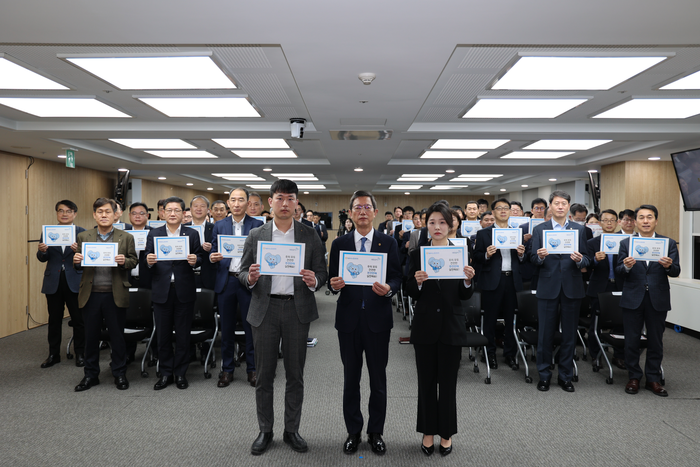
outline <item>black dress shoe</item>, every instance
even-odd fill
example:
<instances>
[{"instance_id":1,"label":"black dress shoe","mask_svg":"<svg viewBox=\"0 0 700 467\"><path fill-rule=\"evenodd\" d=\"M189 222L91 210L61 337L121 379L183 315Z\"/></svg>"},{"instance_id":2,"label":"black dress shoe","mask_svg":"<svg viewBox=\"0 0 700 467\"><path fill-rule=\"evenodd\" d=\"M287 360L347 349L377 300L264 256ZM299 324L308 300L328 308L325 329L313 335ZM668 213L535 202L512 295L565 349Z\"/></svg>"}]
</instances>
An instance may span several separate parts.
<instances>
[{"instance_id":1,"label":"black dress shoe","mask_svg":"<svg viewBox=\"0 0 700 467\"><path fill-rule=\"evenodd\" d=\"M221 388L229 386L233 379L233 373L231 372L225 372L225 371L221 373L219 380L217 383L217 387Z\"/></svg>"},{"instance_id":2,"label":"black dress shoe","mask_svg":"<svg viewBox=\"0 0 700 467\"><path fill-rule=\"evenodd\" d=\"M252 387L255 387L256 385L257 379L256 372L254 371L249 373L248 374L247 379L249 383Z\"/></svg>"},{"instance_id":3,"label":"black dress shoe","mask_svg":"<svg viewBox=\"0 0 700 467\"><path fill-rule=\"evenodd\" d=\"M161 390L165 388L169 385L173 383L174 379L172 375L168 375L170 376L163 376L156 382L154 386L154 390Z\"/></svg>"},{"instance_id":4,"label":"black dress shoe","mask_svg":"<svg viewBox=\"0 0 700 467\"><path fill-rule=\"evenodd\" d=\"M386 454L386 445L382 438L381 434L377 433L368 433L368 442L370 445L372 450L375 454L382 455Z\"/></svg>"},{"instance_id":5,"label":"black dress shoe","mask_svg":"<svg viewBox=\"0 0 700 467\"><path fill-rule=\"evenodd\" d=\"M189 385L187 380L185 376L176 376L175 378L175 382L178 389L187 389Z\"/></svg>"},{"instance_id":6,"label":"black dress shoe","mask_svg":"<svg viewBox=\"0 0 700 467\"><path fill-rule=\"evenodd\" d=\"M452 451L452 445L451 445L448 447L443 447L441 444L439 447L439 451L440 453L443 457L449 455Z\"/></svg>"},{"instance_id":7,"label":"black dress shoe","mask_svg":"<svg viewBox=\"0 0 700 467\"><path fill-rule=\"evenodd\" d=\"M537 389L544 392L549 390L550 384L550 380L540 380L537 385Z\"/></svg>"},{"instance_id":8,"label":"black dress shoe","mask_svg":"<svg viewBox=\"0 0 700 467\"><path fill-rule=\"evenodd\" d=\"M48 368L54 365L55 364L60 363L60 356L56 355L49 355L47 359L41 364L41 368Z\"/></svg>"},{"instance_id":9,"label":"black dress shoe","mask_svg":"<svg viewBox=\"0 0 700 467\"><path fill-rule=\"evenodd\" d=\"M624 359L616 358L612 358L611 361L612 365L613 364L620 369L625 370L627 369L626 363L625 363Z\"/></svg>"},{"instance_id":10,"label":"black dress shoe","mask_svg":"<svg viewBox=\"0 0 700 467\"><path fill-rule=\"evenodd\" d=\"M503 358L505 362L512 370L517 370L519 369L514 357L512 356L507 356Z\"/></svg>"},{"instance_id":11,"label":"black dress shoe","mask_svg":"<svg viewBox=\"0 0 700 467\"><path fill-rule=\"evenodd\" d=\"M75 392L79 392L87 390L94 386L99 385L100 383L98 378L96 377L89 377L85 376L75 388Z\"/></svg>"},{"instance_id":12,"label":"black dress shoe","mask_svg":"<svg viewBox=\"0 0 700 467\"><path fill-rule=\"evenodd\" d=\"M431 447L427 447L421 443L421 451L428 457L432 455L434 451L434 445L429 446Z\"/></svg>"},{"instance_id":13,"label":"black dress shoe","mask_svg":"<svg viewBox=\"0 0 700 467\"><path fill-rule=\"evenodd\" d=\"M562 380L564 379L558 378L557 382L560 387L565 391L570 393L575 391L575 389L571 381L566 381Z\"/></svg>"},{"instance_id":14,"label":"black dress shoe","mask_svg":"<svg viewBox=\"0 0 700 467\"><path fill-rule=\"evenodd\" d=\"M290 432L284 431L283 436L283 441L291 447L294 451L299 452L308 452L308 446L305 440L296 432Z\"/></svg>"},{"instance_id":15,"label":"black dress shoe","mask_svg":"<svg viewBox=\"0 0 700 467\"><path fill-rule=\"evenodd\" d=\"M75 363L76 367L84 367L85 365L85 360L83 355L81 354L76 354Z\"/></svg>"},{"instance_id":16,"label":"black dress shoe","mask_svg":"<svg viewBox=\"0 0 700 467\"><path fill-rule=\"evenodd\" d=\"M129 383L125 375L123 375L115 377L114 381L115 385L118 390L125 390L129 388Z\"/></svg>"},{"instance_id":17,"label":"black dress shoe","mask_svg":"<svg viewBox=\"0 0 700 467\"><path fill-rule=\"evenodd\" d=\"M355 434L349 434L346 440L343 445L343 452L346 454L351 454L357 451L358 447L361 442L361 433Z\"/></svg>"},{"instance_id":18,"label":"black dress shoe","mask_svg":"<svg viewBox=\"0 0 700 467\"><path fill-rule=\"evenodd\" d=\"M271 442L273 437L273 433L271 432L264 433L260 432L258 436L252 445L251 450L251 454L255 455L259 455L265 452L269 446Z\"/></svg>"}]
</instances>

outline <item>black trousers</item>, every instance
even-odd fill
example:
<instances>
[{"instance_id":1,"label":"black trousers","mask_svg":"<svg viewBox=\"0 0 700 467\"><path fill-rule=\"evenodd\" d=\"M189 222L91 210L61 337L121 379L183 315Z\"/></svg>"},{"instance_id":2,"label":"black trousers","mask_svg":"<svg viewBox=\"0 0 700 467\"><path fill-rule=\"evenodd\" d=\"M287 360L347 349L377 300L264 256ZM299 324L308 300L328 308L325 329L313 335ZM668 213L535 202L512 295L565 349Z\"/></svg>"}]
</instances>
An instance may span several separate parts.
<instances>
[{"instance_id":1,"label":"black trousers","mask_svg":"<svg viewBox=\"0 0 700 467\"><path fill-rule=\"evenodd\" d=\"M663 336L667 311L658 311L654 309L647 290L644 296L641 306L636 309L629 309L623 308L623 316L625 343L625 362L628 369L630 379L641 379L643 374L640 364L640 342L643 326L646 325L647 337L647 352L644 372L647 382L659 382L661 378L661 364L663 357Z\"/></svg>"},{"instance_id":2,"label":"black trousers","mask_svg":"<svg viewBox=\"0 0 700 467\"><path fill-rule=\"evenodd\" d=\"M462 347L449 345L438 342L434 344L414 344L418 383L418 403L416 431L428 435L438 435L444 439L448 439L457 432L456 384L461 359Z\"/></svg>"},{"instance_id":3,"label":"black trousers","mask_svg":"<svg viewBox=\"0 0 700 467\"><path fill-rule=\"evenodd\" d=\"M167 301L163 303L153 303L156 326L156 332L158 340L159 370L163 376L185 376L190 362L190 341L194 309L194 301L183 303L178 300L175 287L171 284ZM173 330L175 334L175 350L173 353Z\"/></svg>"},{"instance_id":4,"label":"black trousers","mask_svg":"<svg viewBox=\"0 0 700 467\"><path fill-rule=\"evenodd\" d=\"M99 361L99 348L101 337L101 331L103 320L106 324L110 339L111 355L111 368L113 376L124 376L126 371L126 355L124 335L124 328L126 316L126 308L117 307L112 293L106 293L92 292L88 301L82 310L85 328L85 361L84 374L88 377L98 377L100 372Z\"/></svg>"},{"instance_id":5,"label":"black trousers","mask_svg":"<svg viewBox=\"0 0 700 467\"><path fill-rule=\"evenodd\" d=\"M83 319L81 310L78 305L78 294L71 291L68 285L64 271L61 271L57 291L53 294L46 294L47 304L49 317L48 324L48 331L49 355L60 356L60 350L62 338L62 327L65 307L67 307L71 318L71 322L73 329L73 344L75 353L83 356L85 345L85 333Z\"/></svg>"},{"instance_id":6,"label":"black trousers","mask_svg":"<svg viewBox=\"0 0 700 467\"><path fill-rule=\"evenodd\" d=\"M552 373L550 366L552 362L554 336L558 329L561 320L562 342L560 348L558 370L560 378L565 381L571 381L573 374L573 357L575 351L581 299L571 299L565 296L564 292L560 291L559 296L555 299L538 299L538 327L537 366L540 380L550 380Z\"/></svg>"},{"instance_id":7,"label":"black trousers","mask_svg":"<svg viewBox=\"0 0 700 467\"><path fill-rule=\"evenodd\" d=\"M508 276L501 274L500 282L495 290L486 291L482 291L482 304L484 311L484 335L489 341L487 348L489 356L496 356L495 332L498 317L502 315L505 325L504 346L503 355L514 357L517 352L517 346L513 332L514 311L517 304L516 293L512 274Z\"/></svg>"}]
</instances>

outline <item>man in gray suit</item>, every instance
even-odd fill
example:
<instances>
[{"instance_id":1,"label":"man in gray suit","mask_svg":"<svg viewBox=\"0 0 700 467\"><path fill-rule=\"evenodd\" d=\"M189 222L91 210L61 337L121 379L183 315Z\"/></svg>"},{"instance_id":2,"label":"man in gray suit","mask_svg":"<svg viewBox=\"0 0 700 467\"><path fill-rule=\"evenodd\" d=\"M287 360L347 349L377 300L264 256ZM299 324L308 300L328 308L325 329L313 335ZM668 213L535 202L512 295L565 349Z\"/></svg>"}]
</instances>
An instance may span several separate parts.
<instances>
[{"instance_id":1,"label":"man in gray suit","mask_svg":"<svg viewBox=\"0 0 700 467\"><path fill-rule=\"evenodd\" d=\"M319 317L313 293L328 280L322 242L314 229L294 220L295 209L298 203L298 187L293 181L281 179L271 185L269 203L275 214L274 220L261 227L251 230L245 242L239 278L242 284L251 289L252 297L247 318L251 326L255 352L257 413L260 432L251 448L251 454L258 455L266 451L272 441L274 420L273 387L277 364L279 343L281 337L286 377L284 435L282 440L298 452L308 451L307 442L298 434L304 390L303 375L310 322ZM257 249L258 241L273 241L277 243L305 243L304 268L299 276L261 275Z\"/></svg>"}]
</instances>

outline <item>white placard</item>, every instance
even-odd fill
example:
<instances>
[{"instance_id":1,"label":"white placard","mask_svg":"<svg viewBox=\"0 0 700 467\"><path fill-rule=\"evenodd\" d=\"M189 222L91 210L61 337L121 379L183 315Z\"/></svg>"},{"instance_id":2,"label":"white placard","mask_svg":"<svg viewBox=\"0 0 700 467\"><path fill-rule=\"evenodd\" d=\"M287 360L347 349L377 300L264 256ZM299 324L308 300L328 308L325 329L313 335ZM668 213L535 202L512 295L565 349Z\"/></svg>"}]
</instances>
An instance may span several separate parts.
<instances>
[{"instance_id":1,"label":"white placard","mask_svg":"<svg viewBox=\"0 0 700 467\"><path fill-rule=\"evenodd\" d=\"M406 232L408 232L414 230L414 224L412 220L406 220L402 221L402 230Z\"/></svg>"},{"instance_id":2,"label":"white placard","mask_svg":"<svg viewBox=\"0 0 700 467\"><path fill-rule=\"evenodd\" d=\"M340 251L340 255L339 262L341 270L341 277L347 285L356 285L371 286L376 282L382 284L386 283L387 253L370 252Z\"/></svg>"},{"instance_id":3,"label":"white placard","mask_svg":"<svg viewBox=\"0 0 700 467\"><path fill-rule=\"evenodd\" d=\"M135 249L137 252L145 250L146 244L147 242L148 230L131 230L126 232L130 234L134 237L135 245Z\"/></svg>"},{"instance_id":4,"label":"white placard","mask_svg":"<svg viewBox=\"0 0 700 467\"><path fill-rule=\"evenodd\" d=\"M480 230L482 229L481 225L479 221L462 221L461 226L461 233L463 237L470 237L476 234Z\"/></svg>"},{"instance_id":5,"label":"white placard","mask_svg":"<svg viewBox=\"0 0 700 467\"><path fill-rule=\"evenodd\" d=\"M279 243L263 241L258 241L257 250L257 256L261 275L301 276L300 270L304 268L305 250L305 243Z\"/></svg>"},{"instance_id":6,"label":"white placard","mask_svg":"<svg viewBox=\"0 0 700 467\"><path fill-rule=\"evenodd\" d=\"M630 240L630 251L633 258L638 261L647 261L658 262L661 257L668 257L668 238L659 238L639 237L633 236Z\"/></svg>"},{"instance_id":7,"label":"white placard","mask_svg":"<svg viewBox=\"0 0 700 467\"><path fill-rule=\"evenodd\" d=\"M166 225L166 221L164 220L148 220L147 223L147 225L153 229Z\"/></svg>"},{"instance_id":8,"label":"white placard","mask_svg":"<svg viewBox=\"0 0 700 467\"><path fill-rule=\"evenodd\" d=\"M525 224L530 222L530 218L525 216L510 216L508 220L508 226L511 228L519 228L520 225Z\"/></svg>"},{"instance_id":9,"label":"white placard","mask_svg":"<svg viewBox=\"0 0 700 467\"><path fill-rule=\"evenodd\" d=\"M522 230L519 228L502 228L494 227L492 230L492 245L499 249L517 249L522 243Z\"/></svg>"},{"instance_id":10,"label":"white placard","mask_svg":"<svg viewBox=\"0 0 700 467\"><path fill-rule=\"evenodd\" d=\"M546 248L549 254L571 254L578 251L579 233L577 229L572 229L568 230L543 230L543 247Z\"/></svg>"},{"instance_id":11,"label":"white placard","mask_svg":"<svg viewBox=\"0 0 700 467\"><path fill-rule=\"evenodd\" d=\"M205 242L204 238L204 225L187 225L183 227L185 227L193 229L198 231L200 240L200 245L201 245Z\"/></svg>"},{"instance_id":12,"label":"white placard","mask_svg":"<svg viewBox=\"0 0 700 467\"><path fill-rule=\"evenodd\" d=\"M70 246L76 242L75 225L44 225L42 228L42 237L43 243L49 246Z\"/></svg>"},{"instance_id":13,"label":"white placard","mask_svg":"<svg viewBox=\"0 0 700 467\"><path fill-rule=\"evenodd\" d=\"M421 270L428 272L428 279L466 279L464 272L464 267L468 262L467 253L467 249L460 246L444 246L440 247L428 246L420 246Z\"/></svg>"},{"instance_id":14,"label":"white placard","mask_svg":"<svg viewBox=\"0 0 700 467\"><path fill-rule=\"evenodd\" d=\"M115 260L118 250L118 243L106 242L82 242L81 254L84 256L80 266L99 267L116 267L117 265Z\"/></svg>"},{"instance_id":15,"label":"white placard","mask_svg":"<svg viewBox=\"0 0 700 467\"><path fill-rule=\"evenodd\" d=\"M264 216L248 216L251 217L254 219L260 220L264 225L267 221L267 218Z\"/></svg>"},{"instance_id":16,"label":"white placard","mask_svg":"<svg viewBox=\"0 0 700 467\"><path fill-rule=\"evenodd\" d=\"M240 258L243 254L243 247L247 236L223 235L217 235L217 246L218 252L222 254L224 258Z\"/></svg>"},{"instance_id":17,"label":"white placard","mask_svg":"<svg viewBox=\"0 0 700 467\"><path fill-rule=\"evenodd\" d=\"M125 230L125 223L114 223L113 226L114 228L122 230Z\"/></svg>"},{"instance_id":18,"label":"white placard","mask_svg":"<svg viewBox=\"0 0 700 467\"><path fill-rule=\"evenodd\" d=\"M186 260L190 252L189 249L189 237L185 235L186 236L172 237L154 237L154 248L157 261L165 261Z\"/></svg>"},{"instance_id":19,"label":"white placard","mask_svg":"<svg viewBox=\"0 0 700 467\"><path fill-rule=\"evenodd\" d=\"M464 247L468 246L467 240L468 239L464 238L454 237L456 238L449 238L449 242L453 245L456 246L460 246Z\"/></svg>"},{"instance_id":20,"label":"white placard","mask_svg":"<svg viewBox=\"0 0 700 467\"><path fill-rule=\"evenodd\" d=\"M535 227L540 224L545 222L545 219L541 218L531 218L529 222L529 233L532 234Z\"/></svg>"},{"instance_id":21,"label":"white placard","mask_svg":"<svg viewBox=\"0 0 700 467\"><path fill-rule=\"evenodd\" d=\"M607 254L612 254L616 255L619 253L620 243L624 239L633 237L632 235L624 234L601 234L600 252L601 251Z\"/></svg>"},{"instance_id":22,"label":"white placard","mask_svg":"<svg viewBox=\"0 0 700 467\"><path fill-rule=\"evenodd\" d=\"M397 226L402 224L402 221L392 221L392 230L396 231L395 230Z\"/></svg>"}]
</instances>

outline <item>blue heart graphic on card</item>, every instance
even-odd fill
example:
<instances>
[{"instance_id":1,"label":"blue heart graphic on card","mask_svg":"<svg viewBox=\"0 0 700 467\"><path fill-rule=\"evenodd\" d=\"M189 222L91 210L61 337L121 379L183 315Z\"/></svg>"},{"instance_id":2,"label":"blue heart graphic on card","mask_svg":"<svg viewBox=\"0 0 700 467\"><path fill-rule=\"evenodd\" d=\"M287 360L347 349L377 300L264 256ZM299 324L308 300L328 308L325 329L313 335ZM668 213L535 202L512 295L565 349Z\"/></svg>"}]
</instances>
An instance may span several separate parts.
<instances>
[{"instance_id":1,"label":"blue heart graphic on card","mask_svg":"<svg viewBox=\"0 0 700 467\"><path fill-rule=\"evenodd\" d=\"M172 250L172 246L168 245L161 245L160 248L161 252L165 255L168 255Z\"/></svg>"},{"instance_id":2,"label":"blue heart graphic on card","mask_svg":"<svg viewBox=\"0 0 700 467\"><path fill-rule=\"evenodd\" d=\"M503 235L498 235L497 237L497 241L501 244L503 244L508 240L507 236Z\"/></svg>"},{"instance_id":3,"label":"blue heart graphic on card","mask_svg":"<svg viewBox=\"0 0 700 467\"><path fill-rule=\"evenodd\" d=\"M363 266L360 264L349 263L346 268L353 278L357 278L359 275L363 270Z\"/></svg>"},{"instance_id":4,"label":"blue heart graphic on card","mask_svg":"<svg viewBox=\"0 0 700 467\"><path fill-rule=\"evenodd\" d=\"M561 240L559 239L554 238L550 238L548 241L551 247L556 248L561 244Z\"/></svg>"},{"instance_id":5,"label":"blue heart graphic on card","mask_svg":"<svg viewBox=\"0 0 700 467\"><path fill-rule=\"evenodd\" d=\"M54 232L52 232L48 234L49 239L53 241L54 241L58 240L59 236L59 234Z\"/></svg>"},{"instance_id":6,"label":"blue heart graphic on card","mask_svg":"<svg viewBox=\"0 0 700 467\"><path fill-rule=\"evenodd\" d=\"M432 268L435 273L439 272L444 266L445 263L443 258L438 259L432 257L428 259L428 265Z\"/></svg>"},{"instance_id":7,"label":"blue heart graphic on card","mask_svg":"<svg viewBox=\"0 0 700 467\"><path fill-rule=\"evenodd\" d=\"M230 253L233 251L234 247L234 245L229 243L224 243L223 246L224 250L228 253Z\"/></svg>"},{"instance_id":8,"label":"blue heart graphic on card","mask_svg":"<svg viewBox=\"0 0 700 467\"><path fill-rule=\"evenodd\" d=\"M635 245L635 250L638 254L643 255L647 254L649 252L649 248L646 246L641 245L637 245L636 247Z\"/></svg>"},{"instance_id":9,"label":"blue heart graphic on card","mask_svg":"<svg viewBox=\"0 0 700 467\"><path fill-rule=\"evenodd\" d=\"M613 249L616 245L616 242L608 240L608 241L605 242L605 246L609 249Z\"/></svg>"},{"instance_id":10,"label":"blue heart graphic on card","mask_svg":"<svg viewBox=\"0 0 700 467\"><path fill-rule=\"evenodd\" d=\"M470 233L473 229L473 227L471 226L466 226L462 229L467 233Z\"/></svg>"},{"instance_id":11,"label":"blue heart graphic on card","mask_svg":"<svg viewBox=\"0 0 700 467\"><path fill-rule=\"evenodd\" d=\"M276 265L280 263L281 259L281 255L274 255L271 253L267 253L264 258L266 262L267 262L269 267L274 269Z\"/></svg>"},{"instance_id":12,"label":"blue heart graphic on card","mask_svg":"<svg viewBox=\"0 0 700 467\"><path fill-rule=\"evenodd\" d=\"M97 251L88 251L87 255L92 261L96 261L100 256L100 253Z\"/></svg>"}]
</instances>

